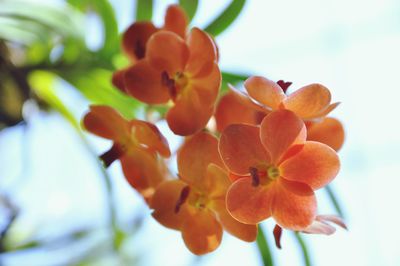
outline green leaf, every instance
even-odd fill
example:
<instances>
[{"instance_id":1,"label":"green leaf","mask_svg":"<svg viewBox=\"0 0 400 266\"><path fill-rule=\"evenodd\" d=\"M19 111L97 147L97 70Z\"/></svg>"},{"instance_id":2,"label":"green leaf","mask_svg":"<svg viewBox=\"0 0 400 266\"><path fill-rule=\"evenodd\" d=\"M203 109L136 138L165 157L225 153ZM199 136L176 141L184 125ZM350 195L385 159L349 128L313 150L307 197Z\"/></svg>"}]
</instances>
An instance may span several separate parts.
<instances>
[{"instance_id":1,"label":"green leaf","mask_svg":"<svg viewBox=\"0 0 400 266\"><path fill-rule=\"evenodd\" d=\"M198 6L198 0L179 0L179 2L180 6L184 9L189 19L189 23L191 21L196 13Z\"/></svg>"},{"instance_id":2,"label":"green leaf","mask_svg":"<svg viewBox=\"0 0 400 266\"><path fill-rule=\"evenodd\" d=\"M69 75L61 73L60 75L67 81L77 88L84 96L94 104L101 104L108 105L116 109L129 119L135 117L137 109L144 105L133 98L126 95L113 87L110 81L113 72L102 69L94 69L87 72L83 75Z\"/></svg>"},{"instance_id":3,"label":"green leaf","mask_svg":"<svg viewBox=\"0 0 400 266\"><path fill-rule=\"evenodd\" d=\"M308 250L307 246L305 242L300 234L301 233L295 232L294 233L295 238L300 246L304 262L304 266L310 266L312 265Z\"/></svg>"},{"instance_id":4,"label":"green leaf","mask_svg":"<svg viewBox=\"0 0 400 266\"><path fill-rule=\"evenodd\" d=\"M238 17L242 10L245 4L246 0L232 0L232 1L228 7L213 21L205 28L205 31L209 33L214 36L218 35L228 28L235 20Z\"/></svg>"},{"instance_id":5,"label":"green leaf","mask_svg":"<svg viewBox=\"0 0 400 266\"><path fill-rule=\"evenodd\" d=\"M226 72L223 71L222 73L222 77L225 82L235 84L242 82L243 82L251 75L245 74L241 74Z\"/></svg>"},{"instance_id":6,"label":"green leaf","mask_svg":"<svg viewBox=\"0 0 400 266\"><path fill-rule=\"evenodd\" d=\"M153 13L153 0L137 0L136 5L136 13L135 20L138 21L151 21Z\"/></svg>"},{"instance_id":7,"label":"green leaf","mask_svg":"<svg viewBox=\"0 0 400 266\"><path fill-rule=\"evenodd\" d=\"M325 188L326 191L330 200L332 203L338 215L344 218L344 214L337 198L333 189L330 185L327 185Z\"/></svg>"},{"instance_id":8,"label":"green leaf","mask_svg":"<svg viewBox=\"0 0 400 266\"><path fill-rule=\"evenodd\" d=\"M270 266L274 265L271 252L268 244L267 239L263 230L260 225L258 228L258 233L256 243L257 241L257 246L262 259L263 265L266 266Z\"/></svg>"},{"instance_id":9,"label":"green leaf","mask_svg":"<svg viewBox=\"0 0 400 266\"><path fill-rule=\"evenodd\" d=\"M93 10L98 14L101 19L103 25L104 35L104 43L102 48L98 53L105 59L110 60L114 54L119 51L119 41L118 26L114 10L112 6L108 0L68 0L68 3L77 8L81 10L89 9Z\"/></svg>"},{"instance_id":10,"label":"green leaf","mask_svg":"<svg viewBox=\"0 0 400 266\"><path fill-rule=\"evenodd\" d=\"M59 98L56 93L54 89L54 84L58 76L50 72L44 71L34 71L28 76L28 81L36 95L51 106L51 107L57 111L79 131L80 126L75 118L68 109Z\"/></svg>"},{"instance_id":11,"label":"green leaf","mask_svg":"<svg viewBox=\"0 0 400 266\"><path fill-rule=\"evenodd\" d=\"M30 22L38 23L59 34L65 37L72 37L78 39L83 39L84 34L82 26L83 16L68 6L48 2L44 3L22 0L2 0L0 3L0 16L11 18L18 20L30 20Z\"/></svg>"}]
</instances>

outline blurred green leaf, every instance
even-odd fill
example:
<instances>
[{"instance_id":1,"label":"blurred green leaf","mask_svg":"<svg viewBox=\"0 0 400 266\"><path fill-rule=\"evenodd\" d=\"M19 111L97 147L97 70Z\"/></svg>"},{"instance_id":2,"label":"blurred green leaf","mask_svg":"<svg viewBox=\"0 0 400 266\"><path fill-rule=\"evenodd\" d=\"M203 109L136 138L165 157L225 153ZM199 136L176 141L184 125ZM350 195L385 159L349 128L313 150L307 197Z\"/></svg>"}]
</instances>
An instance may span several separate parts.
<instances>
[{"instance_id":1,"label":"blurred green leaf","mask_svg":"<svg viewBox=\"0 0 400 266\"><path fill-rule=\"evenodd\" d=\"M54 84L58 76L50 72L44 71L34 71L28 76L28 81L36 95L43 100L48 103L51 107L57 111L75 127L78 131L80 127L74 116L72 115L68 109L62 102L59 98L54 90Z\"/></svg>"},{"instance_id":2,"label":"blurred green leaf","mask_svg":"<svg viewBox=\"0 0 400 266\"><path fill-rule=\"evenodd\" d=\"M49 2L43 3L24 0L2 0L0 3L0 17L5 17L12 18L16 20L31 20L31 22L38 23L53 31L58 33L65 37L71 37L79 39L82 39L84 35L82 25L83 16L79 13L72 9L67 5L63 5L57 2Z\"/></svg>"},{"instance_id":3,"label":"blurred green leaf","mask_svg":"<svg viewBox=\"0 0 400 266\"><path fill-rule=\"evenodd\" d=\"M35 23L27 19L18 19L10 17L0 17L0 39L8 40L9 41L26 45L30 45L31 43L38 42L45 42L49 37L48 30L42 25Z\"/></svg>"},{"instance_id":4,"label":"blurred green leaf","mask_svg":"<svg viewBox=\"0 0 400 266\"><path fill-rule=\"evenodd\" d=\"M191 21L196 13L198 6L198 0L179 0L179 2L180 6L184 9L189 19L189 23Z\"/></svg>"},{"instance_id":5,"label":"blurred green leaf","mask_svg":"<svg viewBox=\"0 0 400 266\"><path fill-rule=\"evenodd\" d=\"M134 118L136 112L143 104L133 98L126 95L113 87L110 81L111 80L112 72L104 69L94 69L88 71L82 75L70 75L70 76L61 74L62 77L74 86L88 99L94 104L103 104L111 106L119 111L127 118Z\"/></svg>"},{"instance_id":6,"label":"blurred green leaf","mask_svg":"<svg viewBox=\"0 0 400 266\"><path fill-rule=\"evenodd\" d=\"M222 73L222 77L225 82L234 84L242 82L243 82L251 75L245 74L241 74L226 72L223 71Z\"/></svg>"},{"instance_id":7,"label":"blurred green leaf","mask_svg":"<svg viewBox=\"0 0 400 266\"><path fill-rule=\"evenodd\" d=\"M138 21L151 21L153 13L153 0L136 0L136 11L135 20Z\"/></svg>"},{"instance_id":8,"label":"blurred green leaf","mask_svg":"<svg viewBox=\"0 0 400 266\"><path fill-rule=\"evenodd\" d=\"M82 11L89 9L94 11L98 14L101 19L103 25L104 33L104 43L102 48L99 52L99 55L105 59L110 60L114 54L119 51L119 40L118 27L114 9L108 0L67 0L68 3Z\"/></svg>"},{"instance_id":9,"label":"blurred green leaf","mask_svg":"<svg viewBox=\"0 0 400 266\"><path fill-rule=\"evenodd\" d=\"M294 232L294 234L295 238L300 246L304 262L304 266L310 266L312 265L309 254L307 246L305 242L299 232Z\"/></svg>"},{"instance_id":10,"label":"blurred green leaf","mask_svg":"<svg viewBox=\"0 0 400 266\"><path fill-rule=\"evenodd\" d=\"M205 31L209 33L214 36L218 35L228 28L235 20L238 17L242 10L246 1L247 0L232 0L232 1L228 7L213 21L205 28Z\"/></svg>"},{"instance_id":11,"label":"blurred green leaf","mask_svg":"<svg viewBox=\"0 0 400 266\"><path fill-rule=\"evenodd\" d=\"M326 191L330 200L332 203L338 215L344 218L344 214L342 209L337 198L333 189L330 185L327 185L325 188Z\"/></svg>"},{"instance_id":12,"label":"blurred green leaf","mask_svg":"<svg viewBox=\"0 0 400 266\"><path fill-rule=\"evenodd\" d=\"M260 225L258 228L258 233L256 243L257 241L257 246L262 259L263 265L266 266L270 266L274 265L271 252L264 232Z\"/></svg>"}]
</instances>

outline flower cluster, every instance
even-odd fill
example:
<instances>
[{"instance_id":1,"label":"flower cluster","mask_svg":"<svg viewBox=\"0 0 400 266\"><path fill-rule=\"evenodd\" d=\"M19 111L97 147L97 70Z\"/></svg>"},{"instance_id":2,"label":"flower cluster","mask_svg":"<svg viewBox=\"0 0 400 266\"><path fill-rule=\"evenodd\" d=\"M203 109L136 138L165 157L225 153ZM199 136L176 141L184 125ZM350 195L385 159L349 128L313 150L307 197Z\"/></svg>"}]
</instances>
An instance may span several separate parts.
<instances>
[{"instance_id":1,"label":"flower cluster","mask_svg":"<svg viewBox=\"0 0 400 266\"><path fill-rule=\"evenodd\" d=\"M114 73L112 82L118 89L144 103L163 105L168 108L165 118L172 133L186 137L177 154L178 173L174 175L169 172L167 159L171 154L167 140L152 123L135 119L129 121L121 116L117 111L107 106L92 106L83 119L84 128L94 134L113 141L112 147L100 157L106 167L118 159L121 163L124 175L131 186L142 195L153 211L152 216L165 227L181 231L184 242L192 253L199 255L213 251L219 246L224 230L244 241L253 242L257 236L258 224L271 216L277 224L274 231L278 247L282 229L312 233L332 234L335 230L331 223L346 227L338 216L318 215L316 197L314 191L325 186L335 178L339 171L340 163L337 152L343 144L344 131L340 121L326 116L339 104L331 102L330 90L319 84L311 84L287 95L287 90L291 83L280 80L276 83L268 79L256 76L248 78L244 83L246 94L230 85L230 91L217 100L221 85L221 75L218 64L218 51L213 38L199 28L188 29L188 20L183 10L177 5L172 5L167 10L164 27L158 28L150 22L136 22L125 31L122 38L122 50L130 59L130 66ZM218 130L205 129L208 122L214 116Z\"/></svg>"}]
</instances>

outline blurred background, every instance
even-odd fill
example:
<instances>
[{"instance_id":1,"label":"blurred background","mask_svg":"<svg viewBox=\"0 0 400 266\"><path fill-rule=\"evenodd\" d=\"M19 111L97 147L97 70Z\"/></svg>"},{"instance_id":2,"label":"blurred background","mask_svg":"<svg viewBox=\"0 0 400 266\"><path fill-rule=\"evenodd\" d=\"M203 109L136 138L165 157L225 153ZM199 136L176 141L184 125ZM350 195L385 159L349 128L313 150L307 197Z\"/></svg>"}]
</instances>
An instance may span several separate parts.
<instances>
[{"instance_id":1,"label":"blurred background","mask_svg":"<svg viewBox=\"0 0 400 266\"><path fill-rule=\"evenodd\" d=\"M109 148L111 143L82 132L79 122L91 103L107 104L115 107L126 116L142 118L146 110L144 106L114 89L110 83L111 72L127 64L127 59L120 53L119 36L137 17L138 3L134 0L64 1L0 0L0 265L255 265L263 265L255 244L247 244L225 233L220 249L206 256L194 257L185 247L179 232L164 228L151 218L151 212L141 198L126 182L117 162L104 171L96 156ZM399 80L400 74L400 2L396 0L324 0L282 1L247 0L235 21L216 38L220 53L220 66L223 71L241 74L229 82L238 83L242 75L262 75L274 80L282 79L293 82L292 90L314 82L322 83L332 91L333 100L343 102L331 115L343 121L346 131L346 141L340 153L342 165L341 173L331 185L350 231L339 230L332 236L303 235L311 265L400 265L398 247L400 216L399 206L400 166ZM304 256L294 235L284 231L281 251L275 248L272 235L273 223L267 220L263 225L276 265L303 265ZM201 0L191 24L204 28L228 6L232 1ZM337 211L327 192L323 190L317 192L320 213L333 214ZM161 27L167 5L176 2L158 0L153 2L153 22ZM180 143L161 121L158 125L168 138L173 149ZM138 1L145 5L150 1Z\"/></svg>"}]
</instances>

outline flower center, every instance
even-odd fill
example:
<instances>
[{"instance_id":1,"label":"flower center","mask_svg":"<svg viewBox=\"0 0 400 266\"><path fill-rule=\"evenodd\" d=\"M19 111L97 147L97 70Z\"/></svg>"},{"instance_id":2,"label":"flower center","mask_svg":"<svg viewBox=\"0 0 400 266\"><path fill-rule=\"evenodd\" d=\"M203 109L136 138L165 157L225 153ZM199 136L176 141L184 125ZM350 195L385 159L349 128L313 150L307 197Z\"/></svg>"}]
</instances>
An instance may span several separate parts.
<instances>
[{"instance_id":1,"label":"flower center","mask_svg":"<svg viewBox=\"0 0 400 266\"><path fill-rule=\"evenodd\" d=\"M274 166L270 166L267 170L268 177L273 180L274 180L280 176L280 173L279 168L278 168Z\"/></svg>"},{"instance_id":2,"label":"flower center","mask_svg":"<svg viewBox=\"0 0 400 266\"><path fill-rule=\"evenodd\" d=\"M162 84L167 87L169 94L173 101L175 101L177 96L180 91L186 87L189 81L189 79L185 73L183 72L176 72L174 76L172 78L168 75L167 71L163 71L161 75Z\"/></svg>"}]
</instances>

